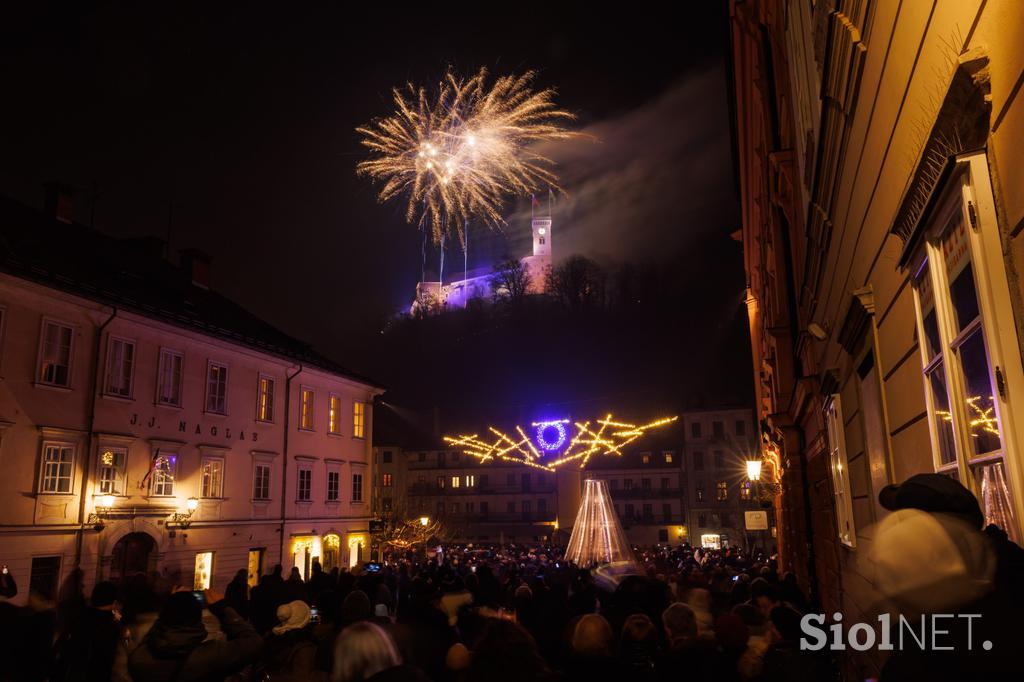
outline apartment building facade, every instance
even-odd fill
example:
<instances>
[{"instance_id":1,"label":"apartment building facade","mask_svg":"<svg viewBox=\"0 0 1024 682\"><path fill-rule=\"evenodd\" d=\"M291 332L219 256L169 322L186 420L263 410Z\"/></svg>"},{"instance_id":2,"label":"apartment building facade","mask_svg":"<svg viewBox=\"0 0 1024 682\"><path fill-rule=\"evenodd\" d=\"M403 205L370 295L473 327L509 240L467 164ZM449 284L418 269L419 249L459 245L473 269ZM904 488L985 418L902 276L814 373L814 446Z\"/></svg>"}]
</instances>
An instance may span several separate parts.
<instances>
[{"instance_id":1,"label":"apartment building facade","mask_svg":"<svg viewBox=\"0 0 1024 682\"><path fill-rule=\"evenodd\" d=\"M1024 131L1022 13L1016 2L896 2L759 0L731 3L736 132L753 367L763 454L778 470L782 493L776 499L782 560L819 599L825 612L841 611L847 622L870 621L880 597L871 556L875 525L887 515L878 503L879 490L921 472L941 472L959 480L976 495L987 519L1020 543L1024 505L1024 413L1011 407L1024 388L1022 365L1024 226L1024 168L1019 151ZM877 676L883 655L873 650L847 656L848 673L854 680Z\"/></svg>"},{"instance_id":2,"label":"apartment building facade","mask_svg":"<svg viewBox=\"0 0 1024 682\"><path fill-rule=\"evenodd\" d=\"M181 586L224 588L238 569L246 569L252 582L278 562L307 574L314 557L326 565L345 565L367 558L372 402L379 390L208 289L206 261L186 253L181 270L164 261L152 242L114 239L5 200L0 205L0 229L4 238L0 269L0 458L5 474L0 479L0 554L20 586L17 602L24 602L31 590L44 599L55 597L60 581L78 567L87 587L100 579L124 580L136 574L158 572Z\"/></svg>"}]
</instances>

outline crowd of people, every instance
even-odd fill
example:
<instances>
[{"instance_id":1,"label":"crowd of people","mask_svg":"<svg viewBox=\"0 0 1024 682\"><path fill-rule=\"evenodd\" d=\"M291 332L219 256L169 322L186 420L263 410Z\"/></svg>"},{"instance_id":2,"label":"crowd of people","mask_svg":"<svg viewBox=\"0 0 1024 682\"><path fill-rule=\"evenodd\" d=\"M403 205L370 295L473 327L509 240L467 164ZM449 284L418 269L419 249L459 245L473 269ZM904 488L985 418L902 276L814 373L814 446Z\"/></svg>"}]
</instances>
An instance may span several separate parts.
<instances>
[{"instance_id":1,"label":"crowd of people","mask_svg":"<svg viewBox=\"0 0 1024 682\"><path fill-rule=\"evenodd\" d=\"M247 573L241 569L223 592L185 590L158 574L136 576L119 585L101 581L85 596L78 571L65 580L58 603L50 609L37 603L21 608L0 602L0 658L6 661L0 679L183 682L194 680L283 680L484 682L582 680L818 680L830 677L828 658L798 649L799 620L808 603L791 575L778 575L771 557L749 556L735 549L712 550L682 546L638 550L636 565L587 570L565 563L557 546L448 546L435 553L407 552L347 570L325 571L314 561L308 581L294 567L287 577L278 565L250 588Z\"/></svg>"}]
</instances>

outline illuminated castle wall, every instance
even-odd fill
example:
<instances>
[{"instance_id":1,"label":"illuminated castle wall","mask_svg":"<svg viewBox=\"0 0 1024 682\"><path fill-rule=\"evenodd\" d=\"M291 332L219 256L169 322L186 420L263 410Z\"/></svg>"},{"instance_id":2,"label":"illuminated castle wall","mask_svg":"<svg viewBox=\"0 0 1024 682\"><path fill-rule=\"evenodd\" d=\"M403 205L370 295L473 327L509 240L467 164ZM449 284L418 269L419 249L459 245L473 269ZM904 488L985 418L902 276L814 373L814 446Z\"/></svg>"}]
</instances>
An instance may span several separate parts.
<instances>
[{"instance_id":1,"label":"illuminated castle wall","mask_svg":"<svg viewBox=\"0 0 1024 682\"><path fill-rule=\"evenodd\" d=\"M421 281L416 284L416 296L410 307L410 312L417 312L418 302L427 297L435 299L440 305L452 307L465 307L469 300L491 296L490 281L494 271L486 267L463 274L461 270L455 269L453 274L461 274L463 278L446 283L439 281ZM535 216L531 222L533 253L520 259L530 276L530 293L540 293L543 289L546 272L551 263L552 245L552 218L548 216Z\"/></svg>"}]
</instances>

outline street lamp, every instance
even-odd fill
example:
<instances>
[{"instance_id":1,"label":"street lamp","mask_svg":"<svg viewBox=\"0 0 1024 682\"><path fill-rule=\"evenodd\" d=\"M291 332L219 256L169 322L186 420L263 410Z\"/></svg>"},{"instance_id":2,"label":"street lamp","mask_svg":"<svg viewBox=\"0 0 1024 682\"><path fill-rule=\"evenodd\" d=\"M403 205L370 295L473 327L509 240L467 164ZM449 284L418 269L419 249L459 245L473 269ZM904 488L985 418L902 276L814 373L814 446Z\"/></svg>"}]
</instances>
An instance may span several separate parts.
<instances>
[{"instance_id":1,"label":"street lamp","mask_svg":"<svg viewBox=\"0 0 1024 682\"><path fill-rule=\"evenodd\" d=\"M419 518L419 522L421 526L425 527L429 525L429 517L425 516L423 516Z\"/></svg>"},{"instance_id":2,"label":"street lamp","mask_svg":"<svg viewBox=\"0 0 1024 682\"><path fill-rule=\"evenodd\" d=\"M748 479L752 482L756 482L760 480L761 474L762 462L759 458L755 460L746 460L746 470Z\"/></svg>"},{"instance_id":3,"label":"street lamp","mask_svg":"<svg viewBox=\"0 0 1024 682\"><path fill-rule=\"evenodd\" d=\"M87 523L92 525L96 531L103 531L105 524L102 518L112 510L116 500L115 496L110 494L102 494L95 497L95 512L91 513L87 519Z\"/></svg>"},{"instance_id":4,"label":"street lamp","mask_svg":"<svg viewBox=\"0 0 1024 682\"><path fill-rule=\"evenodd\" d=\"M177 512L173 513L170 523L175 525L183 530L187 530L191 524L191 518L198 507L199 503L199 499L193 496L186 499L186 512Z\"/></svg>"}]
</instances>

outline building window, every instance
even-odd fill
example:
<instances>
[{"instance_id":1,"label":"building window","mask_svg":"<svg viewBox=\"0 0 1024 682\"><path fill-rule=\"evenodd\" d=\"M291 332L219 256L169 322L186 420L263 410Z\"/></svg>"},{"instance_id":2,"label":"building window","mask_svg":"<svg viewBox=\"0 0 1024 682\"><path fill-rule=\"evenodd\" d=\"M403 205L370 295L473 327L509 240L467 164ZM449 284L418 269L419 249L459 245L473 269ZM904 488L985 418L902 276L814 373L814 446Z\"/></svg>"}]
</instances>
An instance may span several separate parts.
<instances>
[{"instance_id":1,"label":"building window","mask_svg":"<svg viewBox=\"0 0 1024 682\"><path fill-rule=\"evenodd\" d=\"M669 451L663 453L664 464L672 464L674 457L674 453Z\"/></svg>"},{"instance_id":2,"label":"building window","mask_svg":"<svg viewBox=\"0 0 1024 682\"><path fill-rule=\"evenodd\" d=\"M653 518L653 511L652 504L648 503L644 503L642 506L642 512L644 520L649 520Z\"/></svg>"},{"instance_id":3,"label":"building window","mask_svg":"<svg viewBox=\"0 0 1024 682\"><path fill-rule=\"evenodd\" d=\"M206 395L206 412L217 414L226 414L226 396L228 372L228 366L221 364L209 360L208 365Z\"/></svg>"},{"instance_id":4,"label":"building window","mask_svg":"<svg viewBox=\"0 0 1024 682\"><path fill-rule=\"evenodd\" d=\"M446 508L444 501L438 501L436 504L436 511L439 516L444 516Z\"/></svg>"},{"instance_id":5,"label":"building window","mask_svg":"<svg viewBox=\"0 0 1024 682\"><path fill-rule=\"evenodd\" d=\"M833 490L835 498L835 507L839 538L845 544L852 547L856 544L848 470L840 399L838 394L832 396L825 409L826 427L829 455L829 463L833 481Z\"/></svg>"},{"instance_id":6,"label":"building window","mask_svg":"<svg viewBox=\"0 0 1024 682\"><path fill-rule=\"evenodd\" d=\"M223 484L224 462L223 458L217 458L207 457L202 459L201 466L201 492L200 496L204 498L221 498L223 495Z\"/></svg>"},{"instance_id":7,"label":"building window","mask_svg":"<svg viewBox=\"0 0 1024 682\"><path fill-rule=\"evenodd\" d=\"M329 399L328 422L328 432L335 435L340 434L341 412L341 397L335 394L330 394Z\"/></svg>"},{"instance_id":8,"label":"building window","mask_svg":"<svg viewBox=\"0 0 1024 682\"><path fill-rule=\"evenodd\" d=\"M643 478L641 481L641 487L643 491L651 491L651 480L647 478Z\"/></svg>"},{"instance_id":9,"label":"building window","mask_svg":"<svg viewBox=\"0 0 1024 682\"><path fill-rule=\"evenodd\" d=\"M693 467L695 471L702 471L704 468L703 453L699 451L693 452Z\"/></svg>"},{"instance_id":10,"label":"building window","mask_svg":"<svg viewBox=\"0 0 1024 682\"><path fill-rule=\"evenodd\" d=\"M725 433L724 428L724 423L720 421L713 421L712 425L713 431L713 436L716 438L724 438Z\"/></svg>"},{"instance_id":11,"label":"building window","mask_svg":"<svg viewBox=\"0 0 1024 682\"><path fill-rule=\"evenodd\" d=\"M663 521L667 523L671 520L672 512L672 508L670 503L662 503L662 513Z\"/></svg>"},{"instance_id":12,"label":"building window","mask_svg":"<svg viewBox=\"0 0 1024 682\"><path fill-rule=\"evenodd\" d=\"M272 422L274 418L275 380L271 377L264 375L260 375L258 382L257 415L257 420L264 422Z\"/></svg>"},{"instance_id":13,"label":"building window","mask_svg":"<svg viewBox=\"0 0 1024 682\"><path fill-rule=\"evenodd\" d=\"M58 494L71 493L72 489L73 472L75 453L75 447L69 444L55 443L43 443L43 469L41 479L41 492Z\"/></svg>"},{"instance_id":14,"label":"building window","mask_svg":"<svg viewBox=\"0 0 1024 682\"><path fill-rule=\"evenodd\" d=\"M52 601L58 597L58 587L60 579L61 556L48 556L46 557L33 557L30 568L29 593L36 594L44 599Z\"/></svg>"},{"instance_id":15,"label":"building window","mask_svg":"<svg viewBox=\"0 0 1024 682\"><path fill-rule=\"evenodd\" d=\"M457 502L452 502L450 506L452 514L458 514L459 512L459 503Z\"/></svg>"},{"instance_id":16,"label":"building window","mask_svg":"<svg viewBox=\"0 0 1024 682\"><path fill-rule=\"evenodd\" d=\"M524 519L529 518L531 511L531 502L528 500L523 500L521 503L521 514Z\"/></svg>"},{"instance_id":17,"label":"building window","mask_svg":"<svg viewBox=\"0 0 1024 682\"><path fill-rule=\"evenodd\" d=\"M703 528L707 528L707 517L706 513L698 513L698 527Z\"/></svg>"},{"instance_id":18,"label":"building window","mask_svg":"<svg viewBox=\"0 0 1024 682\"><path fill-rule=\"evenodd\" d=\"M388 464L393 462L393 456L392 451L388 450L384 450L382 454L382 463Z\"/></svg>"},{"instance_id":19,"label":"building window","mask_svg":"<svg viewBox=\"0 0 1024 682\"><path fill-rule=\"evenodd\" d=\"M487 489L489 485L489 475L487 474L482 474L481 477L481 487L485 489Z\"/></svg>"},{"instance_id":20,"label":"building window","mask_svg":"<svg viewBox=\"0 0 1024 682\"><path fill-rule=\"evenodd\" d=\"M466 503L465 509L467 514L472 514L474 511L474 504L471 500Z\"/></svg>"},{"instance_id":21,"label":"building window","mask_svg":"<svg viewBox=\"0 0 1024 682\"><path fill-rule=\"evenodd\" d=\"M437 480L436 481L438 490L439 489L444 489L445 485L445 480L443 476L437 476Z\"/></svg>"},{"instance_id":22,"label":"building window","mask_svg":"<svg viewBox=\"0 0 1024 682\"><path fill-rule=\"evenodd\" d=\"M475 475L467 474L465 477L465 483L466 487L475 487Z\"/></svg>"},{"instance_id":23,"label":"building window","mask_svg":"<svg viewBox=\"0 0 1024 682\"><path fill-rule=\"evenodd\" d=\"M627 479L624 479L624 490L632 490L633 486L633 480L629 478L625 478Z\"/></svg>"},{"instance_id":24,"label":"building window","mask_svg":"<svg viewBox=\"0 0 1024 682\"><path fill-rule=\"evenodd\" d=\"M426 461L427 452L419 452L418 455L418 462L423 463Z\"/></svg>"},{"instance_id":25,"label":"building window","mask_svg":"<svg viewBox=\"0 0 1024 682\"><path fill-rule=\"evenodd\" d=\"M211 585L213 570L213 552L201 552L196 554L195 559L194 581L193 588L195 591L206 590L210 589Z\"/></svg>"},{"instance_id":26,"label":"building window","mask_svg":"<svg viewBox=\"0 0 1024 682\"><path fill-rule=\"evenodd\" d=\"M506 485L512 487L510 486L515 486L515 474L510 473L506 475Z\"/></svg>"},{"instance_id":27,"label":"building window","mask_svg":"<svg viewBox=\"0 0 1024 682\"><path fill-rule=\"evenodd\" d=\"M481 516L487 516L489 512L489 501L481 501L479 509Z\"/></svg>"},{"instance_id":28,"label":"building window","mask_svg":"<svg viewBox=\"0 0 1024 682\"><path fill-rule=\"evenodd\" d=\"M631 502L624 505L624 516L628 519L632 519L635 515L634 510L634 506Z\"/></svg>"},{"instance_id":29,"label":"building window","mask_svg":"<svg viewBox=\"0 0 1024 682\"><path fill-rule=\"evenodd\" d=\"M304 502L311 501L312 475L312 470L309 468L299 468L297 482L297 501Z\"/></svg>"},{"instance_id":30,"label":"building window","mask_svg":"<svg viewBox=\"0 0 1024 682\"><path fill-rule=\"evenodd\" d=\"M999 336L997 321L985 315L996 308L993 289L1005 280L999 258L985 262L978 258L989 239L997 251L1001 245L996 224L964 197L983 200L981 187L965 188L954 193L955 198L943 213L925 242L923 256L913 278L926 398L936 470L955 477L973 490L979 498L986 522L1002 527L1016 543L1020 535L1004 463L1008 445L1001 423L1008 412L1005 383L996 387L993 380L1002 381L1005 364L999 360L999 344L990 340ZM984 159L981 154L970 161L971 174L985 175ZM971 213L973 229L967 226L965 211Z\"/></svg>"},{"instance_id":31,"label":"building window","mask_svg":"<svg viewBox=\"0 0 1024 682\"><path fill-rule=\"evenodd\" d=\"M507 502L507 512L511 514L514 514L516 510L516 505L514 501L511 501Z\"/></svg>"},{"instance_id":32,"label":"building window","mask_svg":"<svg viewBox=\"0 0 1024 682\"><path fill-rule=\"evenodd\" d=\"M393 502L391 497L383 497L382 500L382 510L387 512L392 510Z\"/></svg>"},{"instance_id":33,"label":"building window","mask_svg":"<svg viewBox=\"0 0 1024 682\"><path fill-rule=\"evenodd\" d=\"M153 459L151 475L152 476L151 489L151 496L166 497L173 496L176 477L177 454L160 454L159 449Z\"/></svg>"},{"instance_id":34,"label":"building window","mask_svg":"<svg viewBox=\"0 0 1024 682\"><path fill-rule=\"evenodd\" d=\"M727 512L722 512L720 515L720 523L722 527L731 527L731 515Z\"/></svg>"},{"instance_id":35,"label":"building window","mask_svg":"<svg viewBox=\"0 0 1024 682\"><path fill-rule=\"evenodd\" d=\"M743 420L736 420L734 425L735 429L735 434L738 436L746 436L746 422Z\"/></svg>"},{"instance_id":36,"label":"building window","mask_svg":"<svg viewBox=\"0 0 1024 682\"><path fill-rule=\"evenodd\" d=\"M691 422L691 436L694 438L701 438L702 434L701 422Z\"/></svg>"},{"instance_id":37,"label":"building window","mask_svg":"<svg viewBox=\"0 0 1024 682\"><path fill-rule=\"evenodd\" d=\"M641 458L642 464L646 465L650 464L650 454L648 453L642 453Z\"/></svg>"},{"instance_id":38,"label":"building window","mask_svg":"<svg viewBox=\"0 0 1024 682\"><path fill-rule=\"evenodd\" d=\"M383 487L392 487L392 473L382 473L382 483Z\"/></svg>"},{"instance_id":39,"label":"building window","mask_svg":"<svg viewBox=\"0 0 1024 682\"><path fill-rule=\"evenodd\" d=\"M352 476L352 502L363 502L363 477L361 473L354 473Z\"/></svg>"},{"instance_id":40,"label":"building window","mask_svg":"<svg viewBox=\"0 0 1024 682\"><path fill-rule=\"evenodd\" d=\"M716 485L716 499L719 501L726 501L728 498L728 483L725 481L718 481Z\"/></svg>"},{"instance_id":41,"label":"building window","mask_svg":"<svg viewBox=\"0 0 1024 682\"><path fill-rule=\"evenodd\" d=\"M537 511L540 516L546 515L547 511L546 504L546 499L542 498L537 500Z\"/></svg>"},{"instance_id":42,"label":"building window","mask_svg":"<svg viewBox=\"0 0 1024 682\"><path fill-rule=\"evenodd\" d=\"M716 469L724 468L724 455L722 451L714 451L713 455L714 457L714 465Z\"/></svg>"},{"instance_id":43,"label":"building window","mask_svg":"<svg viewBox=\"0 0 1024 682\"><path fill-rule=\"evenodd\" d=\"M269 464L257 463L254 467L253 499L258 500L266 500L270 499L270 484L271 468Z\"/></svg>"},{"instance_id":44,"label":"building window","mask_svg":"<svg viewBox=\"0 0 1024 682\"><path fill-rule=\"evenodd\" d=\"M660 480L660 486L662 490L667 490L669 487L670 479L666 477L662 477Z\"/></svg>"},{"instance_id":45,"label":"building window","mask_svg":"<svg viewBox=\"0 0 1024 682\"><path fill-rule=\"evenodd\" d=\"M614 491L618 490L618 480L616 479L610 479L609 482L609 490Z\"/></svg>"},{"instance_id":46,"label":"building window","mask_svg":"<svg viewBox=\"0 0 1024 682\"><path fill-rule=\"evenodd\" d=\"M695 489L695 493L696 501L700 502L704 500L704 485L698 485Z\"/></svg>"},{"instance_id":47,"label":"building window","mask_svg":"<svg viewBox=\"0 0 1024 682\"><path fill-rule=\"evenodd\" d=\"M305 430L313 430L314 426L314 404L315 394L313 388L301 387L300 392L300 419L299 428Z\"/></svg>"},{"instance_id":48,"label":"building window","mask_svg":"<svg viewBox=\"0 0 1024 682\"><path fill-rule=\"evenodd\" d=\"M340 498L340 472L335 470L327 471L327 479L326 502L338 502ZM388 480L385 486L390 486L390 474L385 474Z\"/></svg>"},{"instance_id":49,"label":"building window","mask_svg":"<svg viewBox=\"0 0 1024 682\"><path fill-rule=\"evenodd\" d=\"M135 356L135 343L125 339L110 336L108 340L108 348L105 387L105 394L127 398L132 397L132 381Z\"/></svg>"},{"instance_id":50,"label":"building window","mask_svg":"<svg viewBox=\"0 0 1024 682\"><path fill-rule=\"evenodd\" d=\"M126 494L126 470L127 450L124 448L100 447L97 482L96 494L122 495Z\"/></svg>"},{"instance_id":51,"label":"building window","mask_svg":"<svg viewBox=\"0 0 1024 682\"><path fill-rule=\"evenodd\" d=\"M366 403L359 401L355 401L353 405L353 436L357 438L365 438L365 411Z\"/></svg>"},{"instance_id":52,"label":"building window","mask_svg":"<svg viewBox=\"0 0 1024 682\"><path fill-rule=\"evenodd\" d=\"M454 490L460 487L460 476L456 475L455 475L451 477L451 486Z\"/></svg>"},{"instance_id":53,"label":"building window","mask_svg":"<svg viewBox=\"0 0 1024 682\"><path fill-rule=\"evenodd\" d=\"M742 500L750 500L752 495L751 490L751 481L744 481L740 489L740 496Z\"/></svg>"},{"instance_id":54,"label":"building window","mask_svg":"<svg viewBox=\"0 0 1024 682\"><path fill-rule=\"evenodd\" d=\"M157 397L157 404L177 407L181 406L184 354L168 349L161 349L158 366Z\"/></svg>"},{"instance_id":55,"label":"building window","mask_svg":"<svg viewBox=\"0 0 1024 682\"><path fill-rule=\"evenodd\" d=\"M70 387L71 365L74 335L72 327L52 320L44 320L42 324L41 340L39 354L39 365L37 375L39 383L56 386Z\"/></svg>"}]
</instances>

